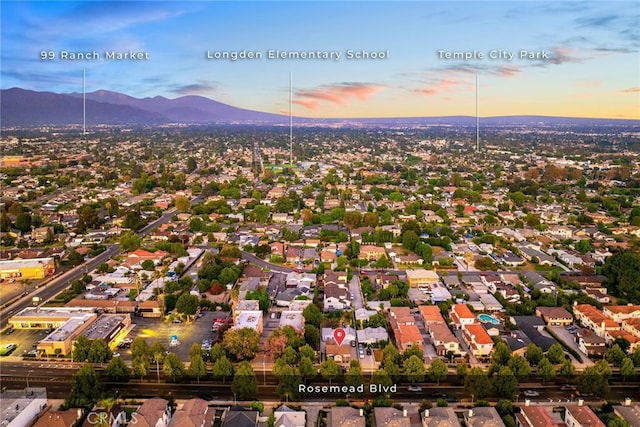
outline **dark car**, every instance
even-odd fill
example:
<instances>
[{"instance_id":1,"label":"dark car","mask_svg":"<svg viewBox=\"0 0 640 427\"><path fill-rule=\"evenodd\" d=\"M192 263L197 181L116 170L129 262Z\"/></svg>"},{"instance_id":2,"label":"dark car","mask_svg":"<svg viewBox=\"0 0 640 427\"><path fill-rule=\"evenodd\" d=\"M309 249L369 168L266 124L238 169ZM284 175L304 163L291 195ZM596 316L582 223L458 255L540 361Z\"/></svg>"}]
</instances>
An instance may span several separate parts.
<instances>
[{"instance_id":1,"label":"dark car","mask_svg":"<svg viewBox=\"0 0 640 427\"><path fill-rule=\"evenodd\" d=\"M370 347L367 347L366 350L366 354L368 355L372 355L372 351Z\"/></svg>"}]
</instances>

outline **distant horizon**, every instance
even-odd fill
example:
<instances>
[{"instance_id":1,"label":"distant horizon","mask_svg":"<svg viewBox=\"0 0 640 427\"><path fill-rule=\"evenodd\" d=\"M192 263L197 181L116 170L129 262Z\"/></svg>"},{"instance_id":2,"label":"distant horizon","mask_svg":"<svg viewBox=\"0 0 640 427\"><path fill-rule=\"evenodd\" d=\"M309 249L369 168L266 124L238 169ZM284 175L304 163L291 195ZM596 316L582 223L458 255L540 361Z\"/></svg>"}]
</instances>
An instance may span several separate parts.
<instances>
[{"instance_id":1,"label":"distant horizon","mask_svg":"<svg viewBox=\"0 0 640 427\"><path fill-rule=\"evenodd\" d=\"M640 119L640 51L639 0L603 2L591 1L408 1L335 2L231 1L21 1L2 1L0 32L3 47L0 53L0 88L20 87L57 93L82 92L85 71L87 93L101 88L142 98L159 95L169 99L186 95L205 96L231 106L273 114L289 115L291 90L292 115L319 118L343 118L475 116L476 75L480 80L480 117L515 115L625 119Z\"/></svg>"},{"instance_id":2,"label":"distant horizon","mask_svg":"<svg viewBox=\"0 0 640 427\"><path fill-rule=\"evenodd\" d=\"M327 121L336 120L373 120L396 119L447 118L464 118L475 119L476 115L461 114L418 116L387 116L365 117L319 117L298 115L294 114L294 118L309 120ZM141 98L125 93L118 92L106 89L98 89L90 92L86 92L87 95L104 92L125 96L139 100L152 100L158 98L165 99L171 101L185 98L194 97L202 98L234 108L269 114L274 114L288 119L288 114L280 113L271 113L266 111L250 110L244 107L235 105L227 104L208 96L202 95L182 95L171 98L162 95L148 96ZM630 118L606 117L555 116L553 115L529 114L506 114L504 115L478 116L479 119L520 118L547 118L577 120L606 120L629 121L637 121L640 126L640 119ZM37 91L20 87L11 87L13 88L1 89L3 91L15 89L43 93L50 93L58 95L66 95L74 97L81 97L83 92L74 92L62 93L50 91ZM104 101L92 100L94 102L98 102L115 105L119 105L113 103Z\"/></svg>"}]
</instances>

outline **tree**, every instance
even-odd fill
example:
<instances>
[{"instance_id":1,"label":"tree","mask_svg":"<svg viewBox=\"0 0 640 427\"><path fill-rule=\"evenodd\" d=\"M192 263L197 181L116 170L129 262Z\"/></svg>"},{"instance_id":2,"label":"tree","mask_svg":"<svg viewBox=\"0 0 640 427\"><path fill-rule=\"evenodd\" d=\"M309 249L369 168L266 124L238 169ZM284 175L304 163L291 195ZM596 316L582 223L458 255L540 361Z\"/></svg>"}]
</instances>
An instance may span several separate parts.
<instances>
[{"instance_id":1,"label":"tree","mask_svg":"<svg viewBox=\"0 0 640 427\"><path fill-rule=\"evenodd\" d=\"M470 368L468 362L467 363L466 360L462 362L457 364L456 369L456 375L457 375L459 379L464 379L468 374Z\"/></svg>"},{"instance_id":2,"label":"tree","mask_svg":"<svg viewBox=\"0 0 640 427\"><path fill-rule=\"evenodd\" d=\"M28 213L21 213L17 215L16 220L14 224L15 228L23 232L24 233L29 232L31 229L32 222L32 218L30 214Z\"/></svg>"},{"instance_id":3,"label":"tree","mask_svg":"<svg viewBox=\"0 0 640 427\"><path fill-rule=\"evenodd\" d=\"M528 346L525 352L525 356L531 366L536 366L542 358L544 354L541 348L535 344L531 342Z\"/></svg>"},{"instance_id":4,"label":"tree","mask_svg":"<svg viewBox=\"0 0 640 427\"><path fill-rule=\"evenodd\" d=\"M409 359L411 356L415 356L419 358L421 360L423 360L423 352L420 346L411 346L402 354L402 358L405 360Z\"/></svg>"},{"instance_id":5,"label":"tree","mask_svg":"<svg viewBox=\"0 0 640 427\"><path fill-rule=\"evenodd\" d=\"M625 352L622 350L618 344L614 344L611 348L607 350L606 356L606 360L610 363L617 367L620 367L622 363L626 356Z\"/></svg>"},{"instance_id":6,"label":"tree","mask_svg":"<svg viewBox=\"0 0 640 427\"><path fill-rule=\"evenodd\" d=\"M240 363L234 375L232 386L232 391L237 400L247 400L255 398L258 389L256 376L251 365L245 361Z\"/></svg>"},{"instance_id":7,"label":"tree","mask_svg":"<svg viewBox=\"0 0 640 427\"><path fill-rule=\"evenodd\" d=\"M98 213L94 208L89 205L85 205L77 210L78 218L77 228L79 232L83 232L87 230L95 227L98 221Z\"/></svg>"},{"instance_id":8,"label":"tree","mask_svg":"<svg viewBox=\"0 0 640 427\"><path fill-rule=\"evenodd\" d=\"M88 355L88 362L93 363L104 363L109 361L112 357L112 353L108 345L105 340L99 339L94 339L91 343L90 349Z\"/></svg>"},{"instance_id":9,"label":"tree","mask_svg":"<svg viewBox=\"0 0 640 427\"><path fill-rule=\"evenodd\" d=\"M146 376L148 372L151 359L151 351L146 341L142 337L138 337L133 340L131 346L132 362L132 366L136 375L141 377Z\"/></svg>"},{"instance_id":10,"label":"tree","mask_svg":"<svg viewBox=\"0 0 640 427\"><path fill-rule=\"evenodd\" d=\"M234 369L233 365L225 355L223 355L216 360L213 365L212 370L214 377L223 379L223 384L227 378L232 377L234 373Z\"/></svg>"},{"instance_id":11,"label":"tree","mask_svg":"<svg viewBox=\"0 0 640 427\"><path fill-rule=\"evenodd\" d=\"M359 361L354 360L350 362L350 366L345 375L345 385L350 386L356 387L364 383L364 379Z\"/></svg>"},{"instance_id":12,"label":"tree","mask_svg":"<svg viewBox=\"0 0 640 427\"><path fill-rule=\"evenodd\" d=\"M519 355L515 355L509 362L508 365L512 372L519 381L523 381L527 378L531 371L531 367L528 361L523 357Z\"/></svg>"},{"instance_id":13,"label":"tree","mask_svg":"<svg viewBox=\"0 0 640 427\"><path fill-rule=\"evenodd\" d=\"M164 359L166 355L166 350L162 344L158 341L155 341L149 350L151 359L156 365L157 381L160 382L160 363L163 363Z\"/></svg>"},{"instance_id":14,"label":"tree","mask_svg":"<svg viewBox=\"0 0 640 427\"><path fill-rule=\"evenodd\" d=\"M64 405L65 407L92 408L94 404L98 401L102 392L102 384L100 380L100 376L95 371L91 365L82 365L74 375L72 379L72 389Z\"/></svg>"},{"instance_id":15,"label":"tree","mask_svg":"<svg viewBox=\"0 0 640 427\"><path fill-rule=\"evenodd\" d=\"M168 376L172 377L173 381L179 376L184 376L185 372L185 368L184 364L180 358L174 353L170 353L165 356L163 364L163 372Z\"/></svg>"},{"instance_id":16,"label":"tree","mask_svg":"<svg viewBox=\"0 0 640 427\"><path fill-rule=\"evenodd\" d=\"M352 229L359 227L362 223L363 217L361 212L355 211L346 211L343 216L343 222L347 228Z\"/></svg>"},{"instance_id":17,"label":"tree","mask_svg":"<svg viewBox=\"0 0 640 427\"><path fill-rule=\"evenodd\" d=\"M226 332L222 344L226 351L238 361L253 359L259 350L260 340L260 336L256 330L249 328L243 328L239 329L233 329Z\"/></svg>"},{"instance_id":18,"label":"tree","mask_svg":"<svg viewBox=\"0 0 640 427\"><path fill-rule=\"evenodd\" d=\"M538 366L537 373L543 384L547 381L554 379L556 375L556 370L554 366L546 356L539 362Z\"/></svg>"},{"instance_id":19,"label":"tree","mask_svg":"<svg viewBox=\"0 0 640 427\"><path fill-rule=\"evenodd\" d=\"M314 349L318 349L319 347L320 336L320 332L318 328L312 324L307 324L309 325L305 325L304 338L306 343L310 345Z\"/></svg>"},{"instance_id":20,"label":"tree","mask_svg":"<svg viewBox=\"0 0 640 427\"><path fill-rule=\"evenodd\" d=\"M148 271L152 271L155 269L155 265L153 261L148 259L142 261L141 266L144 270Z\"/></svg>"},{"instance_id":21,"label":"tree","mask_svg":"<svg viewBox=\"0 0 640 427\"><path fill-rule=\"evenodd\" d=\"M409 250L413 251L420 240L419 236L418 236L414 231L410 230L403 234L402 239L402 243L403 247Z\"/></svg>"},{"instance_id":22,"label":"tree","mask_svg":"<svg viewBox=\"0 0 640 427\"><path fill-rule=\"evenodd\" d=\"M411 355L403 364L403 368L404 374L408 381L412 383L423 382L426 371L423 359L415 355Z\"/></svg>"},{"instance_id":23,"label":"tree","mask_svg":"<svg viewBox=\"0 0 640 427\"><path fill-rule=\"evenodd\" d=\"M603 397L609 393L610 389L607 379L599 372L597 366L588 366L583 372L578 381L577 388L579 392L585 395L595 395L601 397Z\"/></svg>"},{"instance_id":24,"label":"tree","mask_svg":"<svg viewBox=\"0 0 640 427\"><path fill-rule=\"evenodd\" d=\"M309 325L313 325L320 328L323 319L323 315L321 311L316 304L309 304L303 311L302 313L305 320L305 326Z\"/></svg>"},{"instance_id":25,"label":"tree","mask_svg":"<svg viewBox=\"0 0 640 427\"><path fill-rule=\"evenodd\" d=\"M133 251L139 248L141 244L141 238L135 232L129 231L123 234L122 234L119 240L120 245L120 249L124 252L128 252Z\"/></svg>"},{"instance_id":26,"label":"tree","mask_svg":"<svg viewBox=\"0 0 640 427\"><path fill-rule=\"evenodd\" d=\"M71 286L71 290L76 294L80 294L84 292L85 292L86 288L85 283L80 280L76 279L72 281Z\"/></svg>"},{"instance_id":27,"label":"tree","mask_svg":"<svg viewBox=\"0 0 640 427\"><path fill-rule=\"evenodd\" d=\"M223 268L218 277L219 282L224 285L231 284L235 283L239 276L239 274L236 269L235 269L231 267L227 267Z\"/></svg>"},{"instance_id":28,"label":"tree","mask_svg":"<svg viewBox=\"0 0 640 427\"><path fill-rule=\"evenodd\" d=\"M306 356L302 356L298 365L299 371L304 381L314 378L316 375L316 370L311 359Z\"/></svg>"},{"instance_id":29,"label":"tree","mask_svg":"<svg viewBox=\"0 0 640 427\"><path fill-rule=\"evenodd\" d=\"M78 338L73 345L73 362L83 362L87 360L91 347L91 342L86 335L82 334Z\"/></svg>"},{"instance_id":30,"label":"tree","mask_svg":"<svg viewBox=\"0 0 640 427\"><path fill-rule=\"evenodd\" d=\"M373 375L371 381L371 385L376 384L376 395L382 395L386 393L382 391L383 387L388 390L388 387L394 384L390 376L387 372L385 368L379 368Z\"/></svg>"},{"instance_id":31,"label":"tree","mask_svg":"<svg viewBox=\"0 0 640 427\"><path fill-rule=\"evenodd\" d=\"M511 357L511 351L509 347L506 342L500 340L494 348L494 351L491 357L491 364L497 371L502 366L506 365L510 361Z\"/></svg>"},{"instance_id":32,"label":"tree","mask_svg":"<svg viewBox=\"0 0 640 427\"><path fill-rule=\"evenodd\" d=\"M621 252L608 257L602 269L602 273L607 277L606 285L613 295L621 297L634 304L640 303L640 289L637 285L640 281L640 254L633 252Z\"/></svg>"},{"instance_id":33,"label":"tree","mask_svg":"<svg viewBox=\"0 0 640 427\"><path fill-rule=\"evenodd\" d=\"M176 310L179 312L184 314L188 316L193 316L196 312L199 305L199 300L197 296L185 293L181 295L178 299L176 303Z\"/></svg>"},{"instance_id":34,"label":"tree","mask_svg":"<svg viewBox=\"0 0 640 427\"><path fill-rule=\"evenodd\" d=\"M436 381L438 386L441 380L446 379L448 372L448 368L445 362L439 359L437 359L430 365L428 373L431 380Z\"/></svg>"},{"instance_id":35,"label":"tree","mask_svg":"<svg viewBox=\"0 0 640 427\"><path fill-rule=\"evenodd\" d=\"M626 381L627 377L634 377L637 375L637 371L630 357L625 357L622 362L620 368L619 372L622 377L623 377L623 381Z\"/></svg>"},{"instance_id":36,"label":"tree","mask_svg":"<svg viewBox=\"0 0 640 427\"><path fill-rule=\"evenodd\" d=\"M553 364L558 364L563 362L564 360L564 351L562 347L559 343L555 343L549 347L549 349L547 352L547 357L549 361Z\"/></svg>"},{"instance_id":37,"label":"tree","mask_svg":"<svg viewBox=\"0 0 640 427\"><path fill-rule=\"evenodd\" d=\"M271 303L271 299L265 287L264 286L254 291L247 291L245 298L247 300L258 300L259 304L259 308L265 313L267 312ZM234 276L229 283L233 283L237 280L237 276L234 271ZM221 276L222 276L226 269L221 272ZM222 283L224 283L223 279L220 279Z\"/></svg>"},{"instance_id":38,"label":"tree","mask_svg":"<svg viewBox=\"0 0 640 427\"><path fill-rule=\"evenodd\" d=\"M321 376L326 380L329 380L330 385L332 380L337 378L341 373L341 369L339 365L331 358L327 358L326 360L321 363L319 368Z\"/></svg>"},{"instance_id":39,"label":"tree","mask_svg":"<svg viewBox=\"0 0 640 427\"><path fill-rule=\"evenodd\" d=\"M575 367L569 359L565 359L561 366L559 371L560 375L561 375L567 379L571 379L576 376L576 371Z\"/></svg>"},{"instance_id":40,"label":"tree","mask_svg":"<svg viewBox=\"0 0 640 427\"><path fill-rule=\"evenodd\" d=\"M507 415L512 415L514 414L514 410L512 401L507 399L499 399L495 407L496 410L501 417L505 417Z\"/></svg>"},{"instance_id":41,"label":"tree","mask_svg":"<svg viewBox=\"0 0 640 427\"><path fill-rule=\"evenodd\" d=\"M84 261L84 257L74 249L72 248L69 252L69 253L67 257L68 261L71 266L76 266L82 264Z\"/></svg>"},{"instance_id":42,"label":"tree","mask_svg":"<svg viewBox=\"0 0 640 427\"><path fill-rule=\"evenodd\" d=\"M629 423L625 419L615 416L614 417L610 417L607 422L607 427L631 427Z\"/></svg>"},{"instance_id":43,"label":"tree","mask_svg":"<svg viewBox=\"0 0 640 427\"><path fill-rule=\"evenodd\" d=\"M223 347L220 343L215 343L217 344L214 344L209 352L210 356L210 360L213 364L214 363L219 359L223 357L226 357L226 352Z\"/></svg>"},{"instance_id":44,"label":"tree","mask_svg":"<svg viewBox=\"0 0 640 427\"><path fill-rule=\"evenodd\" d=\"M518 381L516 377L512 371L508 366L502 366L499 370L497 375L493 378L493 386L495 391L498 396L503 398L512 399L517 392L518 386Z\"/></svg>"},{"instance_id":45,"label":"tree","mask_svg":"<svg viewBox=\"0 0 640 427\"><path fill-rule=\"evenodd\" d=\"M464 387L467 392L471 394L474 399L481 399L485 397L489 394L491 389L491 385L489 379L487 375L482 369L483 368L475 367L470 370L468 374L465 378L465 382Z\"/></svg>"},{"instance_id":46,"label":"tree","mask_svg":"<svg viewBox=\"0 0 640 427\"><path fill-rule=\"evenodd\" d=\"M203 359L201 352L197 354L190 355L190 364L187 372L190 377L196 377L198 384L200 377L207 375L206 365Z\"/></svg>"},{"instance_id":47,"label":"tree","mask_svg":"<svg viewBox=\"0 0 640 427\"><path fill-rule=\"evenodd\" d=\"M299 394L299 386L302 382L302 378L298 369L290 365L285 365L278 373L278 384L276 391L282 398L287 400L292 399L297 399Z\"/></svg>"},{"instance_id":48,"label":"tree","mask_svg":"<svg viewBox=\"0 0 640 427\"><path fill-rule=\"evenodd\" d=\"M126 379L130 376L129 369L121 357L113 357L109 362L105 371L106 375L111 378L115 379L117 382L121 379Z\"/></svg>"},{"instance_id":49,"label":"tree","mask_svg":"<svg viewBox=\"0 0 640 427\"><path fill-rule=\"evenodd\" d=\"M183 196L177 196L174 201L176 209L181 212L188 212L190 209L191 204L189 199L187 197Z\"/></svg>"}]
</instances>

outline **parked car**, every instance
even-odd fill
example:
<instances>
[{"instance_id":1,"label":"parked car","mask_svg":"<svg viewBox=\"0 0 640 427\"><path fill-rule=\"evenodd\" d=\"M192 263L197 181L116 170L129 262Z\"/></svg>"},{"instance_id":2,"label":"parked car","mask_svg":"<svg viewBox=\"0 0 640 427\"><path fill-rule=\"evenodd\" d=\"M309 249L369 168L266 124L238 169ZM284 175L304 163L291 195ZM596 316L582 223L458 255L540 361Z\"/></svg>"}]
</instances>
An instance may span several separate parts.
<instances>
[{"instance_id":1,"label":"parked car","mask_svg":"<svg viewBox=\"0 0 640 427\"><path fill-rule=\"evenodd\" d=\"M560 389L563 391L576 390L577 388L577 386L572 384L563 384Z\"/></svg>"},{"instance_id":2,"label":"parked car","mask_svg":"<svg viewBox=\"0 0 640 427\"><path fill-rule=\"evenodd\" d=\"M372 355L372 349L369 347L367 347L366 350L366 354L368 355Z\"/></svg>"},{"instance_id":3,"label":"parked car","mask_svg":"<svg viewBox=\"0 0 640 427\"><path fill-rule=\"evenodd\" d=\"M0 356L7 356L11 354L18 346L14 343L10 343L6 344L0 348Z\"/></svg>"},{"instance_id":4,"label":"parked car","mask_svg":"<svg viewBox=\"0 0 640 427\"><path fill-rule=\"evenodd\" d=\"M532 390L525 390L523 394L528 397L536 397L540 396L540 393L538 391Z\"/></svg>"},{"instance_id":5,"label":"parked car","mask_svg":"<svg viewBox=\"0 0 640 427\"><path fill-rule=\"evenodd\" d=\"M411 385L407 387L407 390L413 392L420 392L422 391L422 387L413 385Z\"/></svg>"}]
</instances>

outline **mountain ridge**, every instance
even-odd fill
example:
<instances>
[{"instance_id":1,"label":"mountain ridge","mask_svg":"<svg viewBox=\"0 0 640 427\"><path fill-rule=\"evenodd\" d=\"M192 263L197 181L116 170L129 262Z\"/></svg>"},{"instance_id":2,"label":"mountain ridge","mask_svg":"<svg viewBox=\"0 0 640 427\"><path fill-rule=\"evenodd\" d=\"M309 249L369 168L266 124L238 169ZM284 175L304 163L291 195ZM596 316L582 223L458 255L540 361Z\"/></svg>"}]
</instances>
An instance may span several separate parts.
<instances>
[{"instance_id":1,"label":"mountain ridge","mask_svg":"<svg viewBox=\"0 0 640 427\"><path fill-rule=\"evenodd\" d=\"M239 108L197 95L187 95L172 99L161 96L139 98L113 91L99 90L85 94L86 120L87 125L155 125L173 123L214 124L240 124L289 125L289 116ZM82 93L59 94L52 92L41 92L18 88L0 89L0 122L3 127L82 124ZM392 126L455 126L475 126L475 116L454 115L450 116L350 118L325 118L295 117L296 124L315 125ZM616 125L640 125L640 120L631 119L591 118L530 115L480 117L481 126L502 126L595 125L599 126Z\"/></svg>"}]
</instances>

